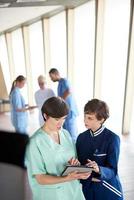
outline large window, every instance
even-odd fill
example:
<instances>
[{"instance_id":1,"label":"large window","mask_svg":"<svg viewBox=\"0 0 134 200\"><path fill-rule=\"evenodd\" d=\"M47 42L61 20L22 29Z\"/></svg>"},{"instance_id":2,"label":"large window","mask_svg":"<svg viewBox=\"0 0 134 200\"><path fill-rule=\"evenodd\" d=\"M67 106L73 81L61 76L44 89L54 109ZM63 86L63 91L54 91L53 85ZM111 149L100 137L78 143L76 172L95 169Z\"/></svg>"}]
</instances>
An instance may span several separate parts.
<instances>
[{"instance_id":1,"label":"large window","mask_svg":"<svg viewBox=\"0 0 134 200\"><path fill-rule=\"evenodd\" d=\"M24 56L24 52L23 41L21 29L17 29L16 31L13 31L11 35L12 35L12 40L13 56L14 60L15 74L17 76L21 74L25 76L26 76L25 61Z\"/></svg>"},{"instance_id":2,"label":"large window","mask_svg":"<svg viewBox=\"0 0 134 200\"><path fill-rule=\"evenodd\" d=\"M53 67L58 68L62 75L62 76L66 76L67 74L67 59L66 54L67 56L66 47L66 25L65 12L63 12L55 16L50 18L50 49L51 63L51 67Z\"/></svg>"},{"instance_id":3,"label":"large window","mask_svg":"<svg viewBox=\"0 0 134 200\"><path fill-rule=\"evenodd\" d=\"M6 36L2 35L0 37L0 62L2 69L3 74L4 76L5 82L7 89L8 93L10 92L11 86L10 72L9 68L8 57L6 44L5 37Z\"/></svg>"},{"instance_id":4,"label":"large window","mask_svg":"<svg viewBox=\"0 0 134 200\"><path fill-rule=\"evenodd\" d=\"M38 88L38 84L37 79L39 75L44 75L45 71L44 62L44 54L43 45L43 41L42 26L41 21L38 22L33 24L29 26L29 30L30 46L30 56L31 60L32 74L32 83L34 91L35 92Z\"/></svg>"},{"instance_id":5,"label":"large window","mask_svg":"<svg viewBox=\"0 0 134 200\"><path fill-rule=\"evenodd\" d=\"M75 20L74 35L74 86L74 91L79 110L80 115L79 116L78 122L79 126L79 131L83 131L84 126L83 119L83 109L86 102L93 97L93 87L94 67L94 54L95 34L95 1L91 1L75 9L75 15L74 22Z\"/></svg>"},{"instance_id":6,"label":"large window","mask_svg":"<svg viewBox=\"0 0 134 200\"><path fill-rule=\"evenodd\" d=\"M66 39L66 25L65 12L63 12L55 16L50 18L49 23L50 21L50 56L51 64L50 68L57 68L59 71L62 77L66 77L67 75L67 56ZM57 84L53 83L51 83L52 88L55 90L56 93Z\"/></svg>"},{"instance_id":7,"label":"large window","mask_svg":"<svg viewBox=\"0 0 134 200\"><path fill-rule=\"evenodd\" d=\"M108 104L110 108L110 118L107 122L110 128L118 133L121 133L122 118L123 110L124 93L125 87L125 82L126 70L127 60L128 40L129 28L130 6L130 0L108 0L104 2L106 3L105 7L105 17L104 22L105 20L104 29L103 61L102 82L102 89L101 94L102 94L101 98L108 103Z\"/></svg>"},{"instance_id":8,"label":"large window","mask_svg":"<svg viewBox=\"0 0 134 200\"><path fill-rule=\"evenodd\" d=\"M12 37L12 41L13 57L14 62L15 74L15 79L18 75L22 75L26 77L26 71L25 64L24 51L23 42L22 33L21 29L16 29L18 30L13 31L11 35ZM26 102L28 102L27 93L27 84L22 90L23 95L25 98Z\"/></svg>"}]
</instances>

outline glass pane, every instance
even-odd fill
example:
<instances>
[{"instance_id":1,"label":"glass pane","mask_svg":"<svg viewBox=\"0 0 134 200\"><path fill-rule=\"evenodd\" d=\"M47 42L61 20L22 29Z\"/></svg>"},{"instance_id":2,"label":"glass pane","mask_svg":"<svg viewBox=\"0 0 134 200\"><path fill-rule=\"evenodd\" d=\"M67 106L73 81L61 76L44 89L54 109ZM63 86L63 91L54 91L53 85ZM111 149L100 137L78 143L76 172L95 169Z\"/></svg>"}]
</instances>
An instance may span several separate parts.
<instances>
[{"instance_id":1,"label":"glass pane","mask_svg":"<svg viewBox=\"0 0 134 200\"><path fill-rule=\"evenodd\" d=\"M80 133L84 129L85 129L83 121L83 109L86 102L93 97L93 87L94 67L94 51L95 31L95 1L91 1L75 9L75 17L74 22L75 20L74 35L74 59L75 57L74 63L75 61L74 68L74 90L79 110L80 115L79 116L78 122L79 126L79 129Z\"/></svg>"},{"instance_id":2,"label":"glass pane","mask_svg":"<svg viewBox=\"0 0 134 200\"><path fill-rule=\"evenodd\" d=\"M11 35L12 35L12 41L13 55L14 59L15 71L15 76L17 76L21 74L25 76L26 76L25 64L24 53L23 41L21 29L17 29L16 31L13 31Z\"/></svg>"},{"instance_id":3,"label":"glass pane","mask_svg":"<svg viewBox=\"0 0 134 200\"><path fill-rule=\"evenodd\" d=\"M8 94L9 94L11 86L10 72L9 68L8 57L6 43L5 37L6 36L2 35L0 37L0 61L2 69L3 75L4 75L5 83L7 88Z\"/></svg>"},{"instance_id":4,"label":"glass pane","mask_svg":"<svg viewBox=\"0 0 134 200\"><path fill-rule=\"evenodd\" d=\"M66 77L67 75L67 62L66 39L66 25L65 12L63 12L55 16L50 18L50 56L51 64L50 68L57 68L59 71L62 77ZM57 84L53 83L51 83L52 88L55 90L56 93Z\"/></svg>"},{"instance_id":5,"label":"glass pane","mask_svg":"<svg viewBox=\"0 0 134 200\"><path fill-rule=\"evenodd\" d=\"M108 121L107 122L110 129L117 132L117 133L121 133L122 122L123 106L124 97L125 81L126 72L127 58L128 40L129 28L130 6L130 0L117 0L119 1L113 0L108 0L104 2L106 3L105 7L105 14L104 37L103 60L102 82L102 86L101 97L103 100L107 102L110 108L110 117Z\"/></svg>"},{"instance_id":6,"label":"glass pane","mask_svg":"<svg viewBox=\"0 0 134 200\"><path fill-rule=\"evenodd\" d=\"M133 99L132 110L132 116L130 126L130 132L131 134L130 135L132 139L133 142L134 137L134 133L133 135L134 129L134 101Z\"/></svg>"},{"instance_id":7,"label":"glass pane","mask_svg":"<svg viewBox=\"0 0 134 200\"><path fill-rule=\"evenodd\" d=\"M25 64L24 51L23 40L22 33L21 29L18 29L14 31L11 34L12 38L12 42L13 56L15 71L15 79L18 75L22 75L26 77L26 71ZM21 90L26 101L27 102L28 102L27 89L27 85Z\"/></svg>"},{"instance_id":8,"label":"glass pane","mask_svg":"<svg viewBox=\"0 0 134 200\"><path fill-rule=\"evenodd\" d=\"M38 22L33 24L29 26L29 30L30 46L30 51L32 72L32 81L34 92L38 89L38 84L37 79L39 75L44 75L45 71L44 64L44 56L43 41L42 26L41 21Z\"/></svg>"}]
</instances>

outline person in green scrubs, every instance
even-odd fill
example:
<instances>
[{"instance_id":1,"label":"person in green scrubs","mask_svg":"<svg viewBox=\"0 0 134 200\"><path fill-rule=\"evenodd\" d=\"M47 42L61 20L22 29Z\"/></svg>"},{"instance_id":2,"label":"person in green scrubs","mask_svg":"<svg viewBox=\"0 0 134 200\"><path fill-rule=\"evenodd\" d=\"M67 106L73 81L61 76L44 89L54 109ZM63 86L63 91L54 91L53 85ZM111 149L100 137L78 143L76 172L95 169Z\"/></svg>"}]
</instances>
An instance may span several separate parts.
<instances>
[{"instance_id":1,"label":"person in green scrubs","mask_svg":"<svg viewBox=\"0 0 134 200\"><path fill-rule=\"evenodd\" d=\"M58 97L52 97L45 101L42 107L42 113L45 121L44 125L33 134L27 147L26 154L25 158L28 175L29 182L31 187L33 196L33 200L85 200L84 196L82 192L81 184L78 179L86 179L91 175L88 173L79 173L75 171L66 176L62 176L62 173L68 163L72 165L76 165L80 164L76 157L76 153L75 146L72 141L70 134L64 129L62 127L65 120L69 111L68 107L64 100Z\"/></svg>"}]
</instances>

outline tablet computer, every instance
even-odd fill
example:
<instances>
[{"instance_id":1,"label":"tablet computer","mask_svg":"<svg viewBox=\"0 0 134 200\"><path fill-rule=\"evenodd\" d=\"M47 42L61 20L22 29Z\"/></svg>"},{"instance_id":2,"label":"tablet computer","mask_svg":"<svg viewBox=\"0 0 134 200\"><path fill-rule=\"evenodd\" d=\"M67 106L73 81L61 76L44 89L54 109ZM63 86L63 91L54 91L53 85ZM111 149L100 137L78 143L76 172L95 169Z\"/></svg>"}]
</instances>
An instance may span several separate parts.
<instances>
[{"instance_id":1,"label":"tablet computer","mask_svg":"<svg viewBox=\"0 0 134 200\"><path fill-rule=\"evenodd\" d=\"M79 173L90 172L91 173L93 169L93 168L87 166L81 165L80 166L76 165L67 165L62 173L62 176L65 176L72 172L77 171Z\"/></svg>"}]
</instances>

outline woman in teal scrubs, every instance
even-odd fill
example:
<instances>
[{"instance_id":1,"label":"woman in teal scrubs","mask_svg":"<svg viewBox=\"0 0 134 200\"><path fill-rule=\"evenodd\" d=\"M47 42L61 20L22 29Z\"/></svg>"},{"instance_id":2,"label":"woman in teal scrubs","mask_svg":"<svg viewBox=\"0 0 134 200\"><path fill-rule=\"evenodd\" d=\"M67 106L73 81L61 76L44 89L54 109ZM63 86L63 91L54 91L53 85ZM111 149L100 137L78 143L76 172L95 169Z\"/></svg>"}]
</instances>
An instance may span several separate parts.
<instances>
[{"instance_id":1,"label":"woman in teal scrubs","mask_svg":"<svg viewBox=\"0 0 134 200\"><path fill-rule=\"evenodd\" d=\"M73 172L66 176L61 176L62 173L66 165L69 163L73 165L80 164L76 158L76 154L75 147L70 136L66 130L61 128L69 111L67 105L64 100L58 97L52 97L45 101L42 107L42 113L45 120L46 121L42 127L36 131L30 139L30 141L27 147L26 156L26 163L28 174L29 181L32 191L34 200L83 200L85 199L82 192L81 185L78 179L86 179L91 175L88 173L81 173Z\"/></svg>"},{"instance_id":2,"label":"woman in teal scrubs","mask_svg":"<svg viewBox=\"0 0 134 200\"><path fill-rule=\"evenodd\" d=\"M20 91L20 89L24 87L26 80L26 78L24 76L20 75L13 81L12 87L10 92L10 96L11 114L11 119L12 123L15 128L16 132L23 133L23 134L27 133L28 121L28 115L27 111L31 109L33 109L33 107L29 107L25 104L25 100L22 95Z\"/></svg>"}]
</instances>

